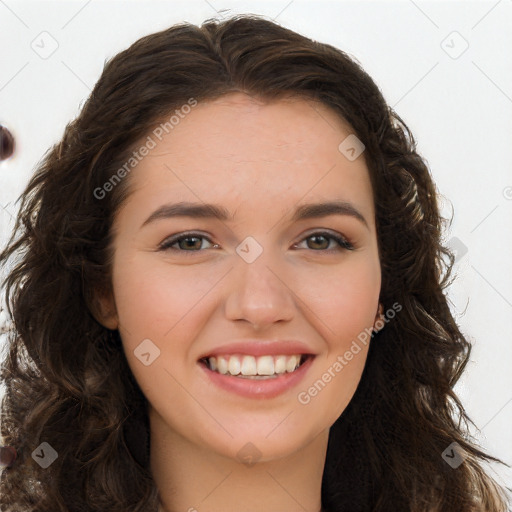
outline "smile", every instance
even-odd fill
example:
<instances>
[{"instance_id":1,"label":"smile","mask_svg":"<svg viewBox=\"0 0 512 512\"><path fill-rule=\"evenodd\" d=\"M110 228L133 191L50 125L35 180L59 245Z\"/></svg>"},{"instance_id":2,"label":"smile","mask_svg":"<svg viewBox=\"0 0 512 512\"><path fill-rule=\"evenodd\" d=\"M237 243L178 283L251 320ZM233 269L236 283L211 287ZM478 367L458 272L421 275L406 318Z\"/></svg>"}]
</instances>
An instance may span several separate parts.
<instances>
[{"instance_id":1,"label":"smile","mask_svg":"<svg viewBox=\"0 0 512 512\"><path fill-rule=\"evenodd\" d=\"M234 354L235 355L220 355L206 357L199 360L199 367L204 371L209 383L226 392L247 398L260 399L270 399L282 394L298 386L305 377L315 358L313 354L269 355L258 356Z\"/></svg>"},{"instance_id":2,"label":"smile","mask_svg":"<svg viewBox=\"0 0 512 512\"><path fill-rule=\"evenodd\" d=\"M224 355L213 357L204 358L202 361L207 365L209 369L224 375L236 376L242 378L253 378L257 379L274 378L281 374L294 372L307 359L308 355L295 354L297 355L264 355L256 357L251 355Z\"/></svg>"}]
</instances>

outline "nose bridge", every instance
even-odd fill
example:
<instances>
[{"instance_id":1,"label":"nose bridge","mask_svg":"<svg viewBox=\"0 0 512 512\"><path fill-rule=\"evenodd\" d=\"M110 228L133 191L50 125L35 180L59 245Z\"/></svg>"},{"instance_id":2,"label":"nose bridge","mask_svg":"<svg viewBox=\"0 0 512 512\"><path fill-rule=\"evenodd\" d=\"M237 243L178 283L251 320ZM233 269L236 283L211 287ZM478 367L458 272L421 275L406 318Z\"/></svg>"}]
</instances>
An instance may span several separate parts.
<instances>
[{"instance_id":1,"label":"nose bridge","mask_svg":"<svg viewBox=\"0 0 512 512\"><path fill-rule=\"evenodd\" d=\"M235 268L232 277L232 284L226 304L226 314L229 319L234 320L243 319L259 326L283 320L289 320L293 317L294 304L293 295L286 282L285 276L281 274L283 266L272 250L264 248L253 239L249 237L237 247L237 258L235 262Z\"/></svg>"}]
</instances>

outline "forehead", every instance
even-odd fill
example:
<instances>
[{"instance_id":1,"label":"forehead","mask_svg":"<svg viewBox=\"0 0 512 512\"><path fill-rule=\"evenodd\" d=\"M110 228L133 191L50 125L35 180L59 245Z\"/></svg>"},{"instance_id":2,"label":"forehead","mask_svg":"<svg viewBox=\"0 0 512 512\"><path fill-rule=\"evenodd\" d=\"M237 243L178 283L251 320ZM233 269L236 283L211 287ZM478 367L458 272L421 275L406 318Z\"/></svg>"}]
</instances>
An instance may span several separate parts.
<instances>
[{"instance_id":1,"label":"forehead","mask_svg":"<svg viewBox=\"0 0 512 512\"><path fill-rule=\"evenodd\" d=\"M176 148L180 144L184 144L183 150L193 143L194 152L206 152L212 157L217 155L234 160L238 157L243 160L248 156L257 156L264 151L269 156L284 157L288 153L287 161L293 161L313 150L321 152L331 144L335 149L341 132L350 133L348 125L328 107L319 102L295 97L290 97L267 101L242 93L231 93L215 100L200 103L172 129L174 142L169 136L168 142ZM296 152L293 156L290 149Z\"/></svg>"},{"instance_id":2,"label":"forehead","mask_svg":"<svg viewBox=\"0 0 512 512\"><path fill-rule=\"evenodd\" d=\"M250 200L254 209L259 201L262 208L289 201L296 204L302 198L310 200L318 199L349 200L366 210L366 215L371 218L373 214L372 194L368 171L363 156L351 161L339 149L340 143L354 131L332 110L321 103L295 97L285 98L269 102L241 93L231 93L215 100L202 102L175 117L173 124L160 124L160 129L149 134L155 144L154 149L139 163L130 176L134 200L153 205L171 201L237 202L236 206L245 200Z\"/></svg>"}]
</instances>

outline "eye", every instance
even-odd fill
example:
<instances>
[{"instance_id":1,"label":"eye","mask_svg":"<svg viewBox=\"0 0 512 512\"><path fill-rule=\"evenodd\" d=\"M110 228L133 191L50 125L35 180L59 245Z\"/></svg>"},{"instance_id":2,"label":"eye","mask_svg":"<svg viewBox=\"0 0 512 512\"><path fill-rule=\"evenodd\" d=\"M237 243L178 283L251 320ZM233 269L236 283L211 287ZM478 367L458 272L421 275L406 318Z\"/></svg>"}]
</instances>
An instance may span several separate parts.
<instances>
[{"instance_id":1,"label":"eye","mask_svg":"<svg viewBox=\"0 0 512 512\"><path fill-rule=\"evenodd\" d=\"M204 248L202 242L204 240L211 242L207 237L199 233L183 233L185 234L174 235L167 239L159 245L159 250L169 250L185 252L199 252ZM354 246L342 236L328 232L322 231L311 234L303 240L313 240L313 248L310 243L308 248L315 251L348 250L353 250ZM331 241L337 242L338 246L329 248ZM218 248L219 244L214 244L209 248ZM293 246L298 248L298 243Z\"/></svg>"},{"instance_id":2,"label":"eye","mask_svg":"<svg viewBox=\"0 0 512 512\"><path fill-rule=\"evenodd\" d=\"M309 235L303 241L313 240L313 248L310 243L308 248L316 251L329 250L354 250L354 246L350 242L340 235L331 233L330 232L320 231L321 232L316 232ZM334 241L338 244L338 248L334 247L329 249L330 241ZM298 247L297 243L294 247Z\"/></svg>"},{"instance_id":3,"label":"eye","mask_svg":"<svg viewBox=\"0 0 512 512\"><path fill-rule=\"evenodd\" d=\"M197 252L204 247L202 247L202 240L209 240L208 238L198 233L185 233L187 234L176 235L171 237L167 239L159 245L159 250L173 250L185 252ZM219 247L216 243L211 246L215 248ZM178 248L174 248L175 245L178 245Z\"/></svg>"}]
</instances>

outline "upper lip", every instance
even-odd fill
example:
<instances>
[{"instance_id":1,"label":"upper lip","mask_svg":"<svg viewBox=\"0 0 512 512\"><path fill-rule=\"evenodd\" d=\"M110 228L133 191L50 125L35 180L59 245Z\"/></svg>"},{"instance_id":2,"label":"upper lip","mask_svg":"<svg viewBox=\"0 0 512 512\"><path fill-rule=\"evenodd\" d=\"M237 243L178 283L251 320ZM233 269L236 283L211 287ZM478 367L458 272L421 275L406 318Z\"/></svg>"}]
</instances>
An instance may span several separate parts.
<instances>
[{"instance_id":1,"label":"upper lip","mask_svg":"<svg viewBox=\"0 0 512 512\"><path fill-rule=\"evenodd\" d=\"M313 351L303 342L295 340L254 340L244 339L246 340L235 341L222 345L203 353L198 359L223 355L234 354L252 355L256 357L266 355L289 355L302 354L315 355Z\"/></svg>"}]
</instances>

